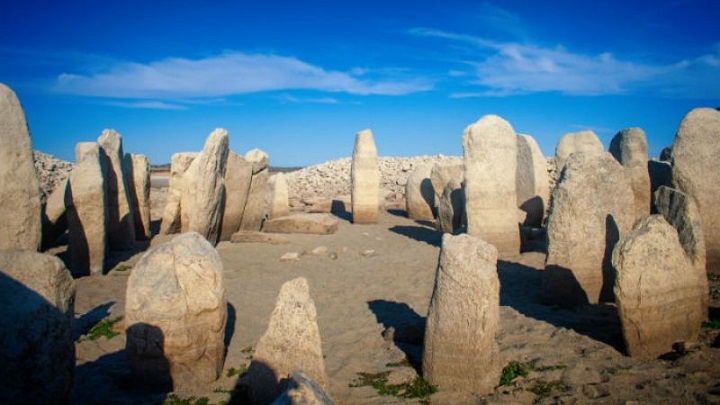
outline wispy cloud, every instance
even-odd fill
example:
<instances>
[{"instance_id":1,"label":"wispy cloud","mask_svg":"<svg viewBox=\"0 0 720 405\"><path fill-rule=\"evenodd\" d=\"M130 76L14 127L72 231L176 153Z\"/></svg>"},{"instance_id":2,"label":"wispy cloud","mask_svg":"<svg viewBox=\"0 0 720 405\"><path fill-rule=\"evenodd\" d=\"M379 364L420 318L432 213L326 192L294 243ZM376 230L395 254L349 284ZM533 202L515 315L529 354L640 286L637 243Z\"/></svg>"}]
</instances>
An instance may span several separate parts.
<instances>
[{"instance_id":1,"label":"wispy cloud","mask_svg":"<svg viewBox=\"0 0 720 405\"><path fill-rule=\"evenodd\" d=\"M375 80L355 77L359 72L349 73L327 70L292 57L269 54L250 54L238 52L228 52L220 55L201 59L172 58L148 63L120 63L101 73L85 74L62 73L57 79L55 90L59 92L93 97L174 100L188 98L209 98L268 91L305 89L329 92L338 92L356 95L400 95L429 90L433 87L428 81L417 79L404 80L400 77L388 77Z\"/></svg>"},{"instance_id":2,"label":"wispy cloud","mask_svg":"<svg viewBox=\"0 0 720 405\"><path fill-rule=\"evenodd\" d=\"M293 103L303 103L326 104L339 104L340 102L338 99L330 97L303 98L298 97L287 94L281 94L280 99L286 102Z\"/></svg>"},{"instance_id":3,"label":"wispy cloud","mask_svg":"<svg viewBox=\"0 0 720 405\"><path fill-rule=\"evenodd\" d=\"M177 104L172 104L160 101L148 101L126 102L116 101L118 102L111 102L105 103L112 106L125 108L136 109L144 109L167 110L185 110L189 109L185 106Z\"/></svg>"}]
</instances>

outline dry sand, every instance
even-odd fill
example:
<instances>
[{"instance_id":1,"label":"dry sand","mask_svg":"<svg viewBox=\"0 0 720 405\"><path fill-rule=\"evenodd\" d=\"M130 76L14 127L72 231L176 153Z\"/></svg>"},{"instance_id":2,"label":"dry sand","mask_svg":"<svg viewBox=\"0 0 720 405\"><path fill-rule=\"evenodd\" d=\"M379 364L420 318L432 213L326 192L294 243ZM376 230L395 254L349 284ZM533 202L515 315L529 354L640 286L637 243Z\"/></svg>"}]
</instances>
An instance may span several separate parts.
<instances>
[{"instance_id":1,"label":"dry sand","mask_svg":"<svg viewBox=\"0 0 720 405\"><path fill-rule=\"evenodd\" d=\"M342 213L339 230L335 235L288 235L289 243L284 245L219 243L217 249L223 259L229 311L227 338L229 345L222 378L194 396L207 396L213 404L229 398L238 376L227 377L228 370L250 363L248 351L264 332L282 282L301 276L306 277L316 304L331 395L337 404L419 404L421 400L379 395L372 387L348 387L363 372L374 373L398 369L386 365L406 358L417 367L420 360L423 324L432 291L439 251L440 235L428 224L407 220L399 210L381 214L379 225L352 225ZM720 330L704 329L698 349L684 355L649 361L638 361L623 354L620 326L614 305L601 305L572 310L540 305L540 278L545 254L530 251L520 256L501 260L498 267L501 284L501 332L498 338L504 362L516 361L532 363L536 370L508 387L498 387L493 395L482 398L465 398L441 391L430 397L431 404L476 403L503 403L512 404L551 403L653 404L720 403ZM121 334L111 339L82 340L77 343L77 365L73 404L140 404L163 403L168 394L144 392L131 382L123 352L126 338ZM140 258L140 253L121 263L105 277L86 277L77 280L76 328L78 336L101 319L123 316L126 284L132 265ZM157 221L163 210L165 188L152 188L153 219ZM280 261L280 257L289 252L303 253L297 261ZM711 303L715 320L720 303L717 297ZM313 249L327 247L325 253L313 254ZM548 395L534 394L544 387ZM392 326L395 334L382 333Z\"/></svg>"}]
</instances>

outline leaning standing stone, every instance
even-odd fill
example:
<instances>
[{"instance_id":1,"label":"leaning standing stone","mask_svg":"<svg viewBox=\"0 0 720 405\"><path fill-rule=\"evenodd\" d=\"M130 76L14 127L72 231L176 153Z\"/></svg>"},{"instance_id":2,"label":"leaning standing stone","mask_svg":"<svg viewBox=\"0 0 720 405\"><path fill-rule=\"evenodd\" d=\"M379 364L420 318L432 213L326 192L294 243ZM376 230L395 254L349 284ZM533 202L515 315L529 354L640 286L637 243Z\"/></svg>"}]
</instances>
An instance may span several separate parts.
<instances>
[{"instance_id":1,"label":"leaning standing stone","mask_svg":"<svg viewBox=\"0 0 720 405\"><path fill-rule=\"evenodd\" d=\"M431 164L424 164L416 167L407 180L405 195L406 201L406 208L407 214L410 219L431 221L434 220L433 209L435 206L435 192L430 178L433 168Z\"/></svg>"},{"instance_id":2,"label":"leaning standing stone","mask_svg":"<svg viewBox=\"0 0 720 405\"><path fill-rule=\"evenodd\" d=\"M631 356L646 359L653 359L660 355L672 351L674 343L696 341L703 318L699 304L702 299L702 295L698 288L697 274L679 242L676 230L659 215L653 215L645 218L639 222L631 233L621 239L612 254L612 261L617 271L617 278L614 289L624 336L628 352Z\"/></svg>"},{"instance_id":3,"label":"leaning standing stone","mask_svg":"<svg viewBox=\"0 0 720 405\"><path fill-rule=\"evenodd\" d=\"M648 164L648 147L645 134L643 130L639 128L628 128L620 131L612 140L610 146L609 151L623 166L626 172L626 176L630 181L633 190L635 205L635 219L636 221L650 214L651 204L651 185Z\"/></svg>"},{"instance_id":4,"label":"leaning standing stone","mask_svg":"<svg viewBox=\"0 0 720 405\"><path fill-rule=\"evenodd\" d=\"M40 248L41 238L41 218L40 187L34 165L32 144L24 112L14 92L4 84L0 83L0 249L19 249L36 251Z\"/></svg>"},{"instance_id":5,"label":"leaning standing stone","mask_svg":"<svg viewBox=\"0 0 720 405\"><path fill-rule=\"evenodd\" d=\"M351 193L352 215L353 223L358 224L368 224L377 223L379 214L379 200L380 174L378 162L378 154L374 141L372 132L368 129L356 133L356 139L352 158L351 175Z\"/></svg>"},{"instance_id":6,"label":"leaning standing stone","mask_svg":"<svg viewBox=\"0 0 720 405\"><path fill-rule=\"evenodd\" d=\"M125 318L127 338L126 349L128 361L135 375L142 381L178 391L207 388L207 384L216 380L222 371L224 355L224 335L227 313L222 262L219 255L205 238L193 231L176 237L170 242L159 245L146 253L135 266L128 280L126 297Z\"/></svg>"},{"instance_id":7,"label":"leaning standing stone","mask_svg":"<svg viewBox=\"0 0 720 405\"><path fill-rule=\"evenodd\" d=\"M562 137L556 146L555 153L555 164L557 172L560 173L570 155L577 152L592 153L602 153L604 150L602 143L594 132L589 130L567 134Z\"/></svg>"},{"instance_id":8,"label":"leaning standing stone","mask_svg":"<svg viewBox=\"0 0 720 405\"><path fill-rule=\"evenodd\" d=\"M182 226L181 203L186 181L185 174L194 160L200 154L196 153L187 152L173 154L171 161L171 173L170 177L166 204L161 223L160 234L172 234L180 232Z\"/></svg>"},{"instance_id":9,"label":"leaning standing stone","mask_svg":"<svg viewBox=\"0 0 720 405\"><path fill-rule=\"evenodd\" d=\"M150 164L148 159L145 155L129 154L125 154L123 162L125 172L130 180L129 194L133 211L133 215L135 227L135 233L138 240L148 240L151 238L150 225Z\"/></svg>"},{"instance_id":10,"label":"leaning standing stone","mask_svg":"<svg viewBox=\"0 0 720 405\"><path fill-rule=\"evenodd\" d=\"M287 216L289 215L289 194L287 181L282 172L269 177L268 183L267 198L266 204L268 208L268 218L270 219Z\"/></svg>"},{"instance_id":11,"label":"leaning standing stone","mask_svg":"<svg viewBox=\"0 0 720 405\"><path fill-rule=\"evenodd\" d=\"M496 247L501 254L515 255L520 253L520 238L518 224L516 186L517 142L515 132L509 123L500 117L489 114L466 128L463 134L464 164L464 174L465 210L467 218L467 233L481 238Z\"/></svg>"},{"instance_id":12,"label":"leaning standing stone","mask_svg":"<svg viewBox=\"0 0 720 405\"><path fill-rule=\"evenodd\" d=\"M235 232L239 230L241 225L250 190L252 178L252 170L253 164L234 152L230 151L228 154L227 165L225 176L225 204L222 225L221 240L229 240Z\"/></svg>"},{"instance_id":13,"label":"leaning standing stone","mask_svg":"<svg viewBox=\"0 0 720 405\"><path fill-rule=\"evenodd\" d=\"M547 171L547 160L543 155L536 141L529 135L517 134L517 154L516 187L518 207L527 214L523 225L535 227L541 227L546 208L549 200L549 181Z\"/></svg>"},{"instance_id":14,"label":"leaning standing stone","mask_svg":"<svg viewBox=\"0 0 720 405\"><path fill-rule=\"evenodd\" d=\"M426 380L442 389L482 395L491 393L499 380L502 367L496 337L499 330L499 313L500 285L497 273L497 251L495 247L475 237L468 235L452 236L444 233L442 240L442 247L435 280L435 284L428 312L423 355L423 375Z\"/></svg>"},{"instance_id":15,"label":"leaning standing stone","mask_svg":"<svg viewBox=\"0 0 720 405\"><path fill-rule=\"evenodd\" d=\"M247 201L243 215L240 230L249 231L258 231L261 229L264 217L266 213L266 194L267 184L269 177L269 155L260 149L254 149L246 153L245 160L252 164L252 175L250 189Z\"/></svg>"},{"instance_id":16,"label":"leaning standing stone","mask_svg":"<svg viewBox=\"0 0 720 405\"><path fill-rule=\"evenodd\" d=\"M132 248L136 240L135 223L130 197L131 179L127 178L122 166L123 152L121 136L115 131L111 129L105 129L97 141L101 149L101 162L103 162L106 177L105 181L106 187L108 211L108 245L111 250L121 250Z\"/></svg>"},{"instance_id":17,"label":"leaning standing stone","mask_svg":"<svg viewBox=\"0 0 720 405\"><path fill-rule=\"evenodd\" d=\"M0 256L0 343L0 404L68 404L75 370L75 347L73 327L75 288L72 278L61 260L54 256L26 251L1 251Z\"/></svg>"}]
</instances>

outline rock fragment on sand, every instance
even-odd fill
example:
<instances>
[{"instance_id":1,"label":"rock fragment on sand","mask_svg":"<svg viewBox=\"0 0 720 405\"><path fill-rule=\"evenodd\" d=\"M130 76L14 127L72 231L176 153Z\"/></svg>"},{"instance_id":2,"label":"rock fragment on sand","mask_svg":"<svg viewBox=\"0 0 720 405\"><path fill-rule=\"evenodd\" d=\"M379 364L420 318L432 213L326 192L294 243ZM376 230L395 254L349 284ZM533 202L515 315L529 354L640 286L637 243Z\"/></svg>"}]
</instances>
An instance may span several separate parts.
<instances>
[{"instance_id":1,"label":"rock fragment on sand","mask_svg":"<svg viewBox=\"0 0 720 405\"><path fill-rule=\"evenodd\" d=\"M368 129L357 133L352 157L351 176L351 191L352 219L354 224L370 224L377 223L379 214L380 188L380 175L378 163L378 154L374 141L372 132Z\"/></svg>"},{"instance_id":2,"label":"rock fragment on sand","mask_svg":"<svg viewBox=\"0 0 720 405\"><path fill-rule=\"evenodd\" d=\"M549 181L547 171L547 161L534 138L528 135L517 134L517 154L516 185L517 201L518 207L527 214L523 223L523 225L535 227L541 227L550 196Z\"/></svg>"},{"instance_id":3,"label":"rock fragment on sand","mask_svg":"<svg viewBox=\"0 0 720 405\"><path fill-rule=\"evenodd\" d=\"M219 255L208 241L198 233L190 232L176 237L170 242L159 245L146 253L135 266L128 280L126 299L125 320L127 337L126 350L128 361L136 377L149 384L178 390L198 388L207 388L207 384L217 379L222 370L225 350L224 335L227 313L222 262Z\"/></svg>"},{"instance_id":4,"label":"rock fragment on sand","mask_svg":"<svg viewBox=\"0 0 720 405\"><path fill-rule=\"evenodd\" d=\"M274 219L266 220L263 225L263 232L273 233L295 234L293 233L322 235L333 234L338 230L339 222L337 218L329 214L309 213L302 213Z\"/></svg>"},{"instance_id":5,"label":"rock fragment on sand","mask_svg":"<svg viewBox=\"0 0 720 405\"><path fill-rule=\"evenodd\" d=\"M0 82L0 143L2 147L0 151L0 249L19 249L36 251L40 248L41 240L41 217L40 186L33 161L33 148L24 112L15 93L7 86Z\"/></svg>"},{"instance_id":6,"label":"rock fragment on sand","mask_svg":"<svg viewBox=\"0 0 720 405\"><path fill-rule=\"evenodd\" d=\"M299 261L301 256L302 255L298 252L287 252L280 257L280 261L283 262L292 262Z\"/></svg>"},{"instance_id":7,"label":"rock fragment on sand","mask_svg":"<svg viewBox=\"0 0 720 405\"><path fill-rule=\"evenodd\" d=\"M434 221L433 208L436 205L435 200L435 192L430 178L433 168L429 163L416 167L408 179L406 185L405 197L406 201L406 211L409 219Z\"/></svg>"},{"instance_id":8,"label":"rock fragment on sand","mask_svg":"<svg viewBox=\"0 0 720 405\"><path fill-rule=\"evenodd\" d=\"M497 273L497 251L495 247L473 236L465 234L456 236L444 234L434 288L428 312L423 355L423 375L426 380L444 390L458 391L480 395L491 394L499 380L502 367L496 336L499 331L499 315L500 285Z\"/></svg>"},{"instance_id":9,"label":"rock fragment on sand","mask_svg":"<svg viewBox=\"0 0 720 405\"><path fill-rule=\"evenodd\" d=\"M557 173L561 173L569 156L576 152L591 153L602 153L604 150L602 143L594 132L589 130L566 134L559 140L555 150L555 165Z\"/></svg>"},{"instance_id":10,"label":"rock fragment on sand","mask_svg":"<svg viewBox=\"0 0 720 405\"><path fill-rule=\"evenodd\" d=\"M267 206L267 217L270 219L287 216L289 215L289 198L287 181L283 173L277 173L270 177L267 184L268 186L266 206Z\"/></svg>"},{"instance_id":11,"label":"rock fragment on sand","mask_svg":"<svg viewBox=\"0 0 720 405\"><path fill-rule=\"evenodd\" d=\"M698 288L698 276L679 242L676 230L659 215L653 215L645 218L638 223L633 231L619 241L612 255L612 261L617 271L617 279L614 287L624 338L628 352L631 356L646 359L653 359L672 350L676 342L691 342L696 340L704 317L700 309L701 294Z\"/></svg>"},{"instance_id":12,"label":"rock fragment on sand","mask_svg":"<svg viewBox=\"0 0 720 405\"><path fill-rule=\"evenodd\" d=\"M182 227L181 220L181 202L183 193L185 189L184 183L187 181L185 174L194 160L199 154L191 152L185 152L183 153L176 153L172 155L171 162L171 169L166 204L161 223L160 234L166 235L180 232Z\"/></svg>"},{"instance_id":13,"label":"rock fragment on sand","mask_svg":"<svg viewBox=\"0 0 720 405\"><path fill-rule=\"evenodd\" d=\"M108 247L112 250L124 250L132 248L136 241L134 210L131 204L130 191L132 180L127 177L122 164L124 154L122 144L122 139L119 133L111 129L105 129L97 140L101 150L101 160L104 169L107 205L107 229Z\"/></svg>"},{"instance_id":14,"label":"rock fragment on sand","mask_svg":"<svg viewBox=\"0 0 720 405\"><path fill-rule=\"evenodd\" d=\"M73 326L75 290L73 279L61 260L53 256L27 251L0 251L0 350L0 402L7 404L68 404L75 371L75 347Z\"/></svg>"},{"instance_id":15,"label":"rock fragment on sand","mask_svg":"<svg viewBox=\"0 0 720 405\"><path fill-rule=\"evenodd\" d=\"M257 231L261 229L264 217L267 209L266 205L267 185L269 177L269 155L263 151L258 149L254 149L246 153L245 160L252 164L252 175L250 189L241 224L240 230Z\"/></svg>"},{"instance_id":16,"label":"rock fragment on sand","mask_svg":"<svg viewBox=\"0 0 720 405\"><path fill-rule=\"evenodd\" d=\"M265 233L261 232L253 231L238 231L232 235L230 241L233 243L256 243L279 244L284 244L289 243L288 238L282 235L278 234Z\"/></svg>"},{"instance_id":17,"label":"rock fragment on sand","mask_svg":"<svg viewBox=\"0 0 720 405\"><path fill-rule=\"evenodd\" d=\"M234 152L229 151L227 161L227 167L225 175L225 201L223 215L221 236L219 240L229 240L240 228L248 199L252 180L252 172L253 164Z\"/></svg>"},{"instance_id":18,"label":"rock fragment on sand","mask_svg":"<svg viewBox=\"0 0 720 405\"><path fill-rule=\"evenodd\" d=\"M635 216L636 221L650 214L651 204L651 187L650 176L648 168L648 147L645 132L640 128L626 128L617 133L611 141L609 151L625 169L627 177L631 184L634 196Z\"/></svg>"},{"instance_id":19,"label":"rock fragment on sand","mask_svg":"<svg viewBox=\"0 0 720 405\"><path fill-rule=\"evenodd\" d=\"M131 154L125 154L123 162L124 168L124 172L128 175L129 191L129 195L133 212L136 239L140 240L148 240L151 238L150 225L150 163L148 159L145 155Z\"/></svg>"}]
</instances>

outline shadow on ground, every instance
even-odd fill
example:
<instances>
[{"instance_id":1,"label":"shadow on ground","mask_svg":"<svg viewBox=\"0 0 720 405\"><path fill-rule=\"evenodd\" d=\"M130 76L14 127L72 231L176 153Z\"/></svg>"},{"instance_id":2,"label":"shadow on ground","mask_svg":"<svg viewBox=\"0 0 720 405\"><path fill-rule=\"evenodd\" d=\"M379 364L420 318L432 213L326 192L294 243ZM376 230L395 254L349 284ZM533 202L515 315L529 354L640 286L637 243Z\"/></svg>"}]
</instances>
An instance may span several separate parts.
<instances>
[{"instance_id":1,"label":"shadow on ground","mask_svg":"<svg viewBox=\"0 0 720 405\"><path fill-rule=\"evenodd\" d=\"M398 225L390 228L390 231L418 241L426 243L436 247L441 247L442 233L434 229L421 226L402 226Z\"/></svg>"},{"instance_id":2,"label":"shadow on ground","mask_svg":"<svg viewBox=\"0 0 720 405\"><path fill-rule=\"evenodd\" d=\"M383 335L386 341L393 342L406 356L408 360L417 371L421 374L422 350L426 319L425 317L421 316L406 304L393 301L379 300L368 301L368 307L374 314L378 322L382 324L384 328Z\"/></svg>"}]
</instances>

